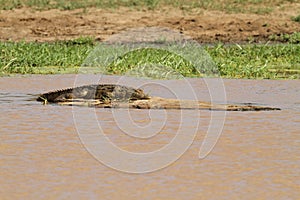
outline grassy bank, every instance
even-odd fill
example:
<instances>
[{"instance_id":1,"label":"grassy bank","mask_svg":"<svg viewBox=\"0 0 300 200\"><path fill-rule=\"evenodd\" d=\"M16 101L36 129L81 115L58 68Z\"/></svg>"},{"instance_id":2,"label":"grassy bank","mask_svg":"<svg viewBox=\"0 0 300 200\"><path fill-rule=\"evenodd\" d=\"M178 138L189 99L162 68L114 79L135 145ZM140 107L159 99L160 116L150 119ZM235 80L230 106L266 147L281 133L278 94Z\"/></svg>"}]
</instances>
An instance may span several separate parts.
<instances>
[{"instance_id":1,"label":"grassy bank","mask_svg":"<svg viewBox=\"0 0 300 200\"><path fill-rule=\"evenodd\" d=\"M300 44L294 44L258 45L257 44L241 45L227 45L219 44L212 46L202 46L210 56L216 65L217 73L223 77L233 78L274 79L284 78L291 79L300 79ZM97 47L97 43L91 38L80 38L72 41L61 41L50 43L41 43L33 42L29 43L23 42L0 42L0 74L5 75L17 73L24 74L42 74L65 73L77 73L80 67L84 62L88 55ZM187 77L198 77L205 76L206 71L200 72L195 69L192 64L181 57L166 51L148 49L144 50L134 51L118 58L108 66L106 73L113 74L123 74L127 71L148 63L156 63L157 65L166 66ZM95 72L102 72L100 67L96 65L92 66Z\"/></svg>"},{"instance_id":2,"label":"grassy bank","mask_svg":"<svg viewBox=\"0 0 300 200\"><path fill-rule=\"evenodd\" d=\"M170 6L181 9L186 10L194 9L194 8L198 9L221 10L230 13L244 13L267 14L278 8L284 9L284 5L289 5L298 1L296 0L275 0L271 1L249 0L225 0L221 1L213 0L147 0L37 0L13 0L15 1L0 0L0 10L5 10L25 7L29 7L37 10L58 9L65 10L82 9L80 8L87 9L93 7L108 9L113 9L121 7L130 7L134 9L155 9L160 8L166 6Z\"/></svg>"}]
</instances>

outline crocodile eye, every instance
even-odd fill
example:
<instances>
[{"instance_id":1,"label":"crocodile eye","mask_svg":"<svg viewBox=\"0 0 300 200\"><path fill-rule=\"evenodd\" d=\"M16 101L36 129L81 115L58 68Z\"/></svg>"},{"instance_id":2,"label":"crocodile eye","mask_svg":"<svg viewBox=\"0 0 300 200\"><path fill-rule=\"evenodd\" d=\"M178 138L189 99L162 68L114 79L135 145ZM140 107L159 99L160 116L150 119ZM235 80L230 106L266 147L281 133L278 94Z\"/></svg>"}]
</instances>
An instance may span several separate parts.
<instances>
[{"instance_id":1,"label":"crocodile eye","mask_svg":"<svg viewBox=\"0 0 300 200\"><path fill-rule=\"evenodd\" d=\"M65 97L65 99L73 99L74 95L73 97L73 94L66 94Z\"/></svg>"}]
</instances>

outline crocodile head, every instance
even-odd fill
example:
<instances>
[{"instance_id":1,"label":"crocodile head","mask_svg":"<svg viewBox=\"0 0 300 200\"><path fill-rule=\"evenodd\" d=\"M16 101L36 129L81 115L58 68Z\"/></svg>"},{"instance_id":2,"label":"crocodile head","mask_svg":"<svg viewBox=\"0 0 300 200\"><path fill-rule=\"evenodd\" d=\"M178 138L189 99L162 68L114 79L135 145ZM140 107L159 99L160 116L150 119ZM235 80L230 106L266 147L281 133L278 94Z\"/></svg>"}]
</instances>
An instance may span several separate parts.
<instances>
[{"instance_id":1,"label":"crocodile head","mask_svg":"<svg viewBox=\"0 0 300 200\"><path fill-rule=\"evenodd\" d=\"M150 97L147 93L146 95L142 89L135 89L135 90L132 94L130 99L133 100L148 99L150 99Z\"/></svg>"}]
</instances>

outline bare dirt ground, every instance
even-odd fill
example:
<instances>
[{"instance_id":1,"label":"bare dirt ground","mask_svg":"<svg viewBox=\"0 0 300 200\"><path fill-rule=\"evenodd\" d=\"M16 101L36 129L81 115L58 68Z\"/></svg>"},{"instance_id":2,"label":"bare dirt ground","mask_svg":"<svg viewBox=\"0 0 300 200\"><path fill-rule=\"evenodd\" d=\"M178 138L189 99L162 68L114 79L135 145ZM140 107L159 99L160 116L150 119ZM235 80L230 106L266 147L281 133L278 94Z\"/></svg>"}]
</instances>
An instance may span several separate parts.
<instances>
[{"instance_id":1,"label":"bare dirt ground","mask_svg":"<svg viewBox=\"0 0 300 200\"><path fill-rule=\"evenodd\" d=\"M174 8L162 8L158 10L151 11L147 10L134 10L127 8L120 8L116 10L107 10L91 8L86 11L82 10L64 11L57 10L35 11L25 8L6 11L0 11L0 41L10 40L17 41L21 40L30 41L52 41L78 38L80 36L92 36L101 41L105 40L112 35L131 28L159 26L171 28L191 37L201 43L230 42L246 42L250 40L257 42L266 41L271 34L290 34L294 32L300 32L300 24L290 19L291 17L299 15L300 3L294 3L287 7L275 10L271 13L262 15L252 14L228 14L218 11L185 11Z\"/></svg>"}]
</instances>

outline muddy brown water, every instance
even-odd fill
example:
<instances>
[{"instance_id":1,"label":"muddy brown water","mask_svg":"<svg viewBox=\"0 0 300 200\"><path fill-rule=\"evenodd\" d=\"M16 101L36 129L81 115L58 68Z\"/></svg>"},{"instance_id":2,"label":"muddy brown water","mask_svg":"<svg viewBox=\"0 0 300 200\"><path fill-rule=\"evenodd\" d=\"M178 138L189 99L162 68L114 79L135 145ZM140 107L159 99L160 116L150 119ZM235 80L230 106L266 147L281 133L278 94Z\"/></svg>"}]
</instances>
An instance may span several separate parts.
<instances>
[{"instance_id":1,"label":"muddy brown water","mask_svg":"<svg viewBox=\"0 0 300 200\"><path fill-rule=\"evenodd\" d=\"M227 102L233 103L249 103L279 107L282 111L254 112L227 112L223 129L217 144L205 158L199 160L198 153L210 125L210 121L213 111L187 111L183 113L179 110L126 110L96 109L84 107L76 108L78 118L74 120L74 108L67 106L44 105L33 100L37 94L51 90L74 86L75 75L21 76L23 77L0 77L0 106L1 110L0 121L0 199L299 199L300 193L300 80L223 80L226 91ZM183 127L187 135L195 130L196 135L190 147L177 161L162 169L149 173L134 174L121 172L105 165L88 152L80 139L76 125L76 120L83 124L87 133L93 133L98 131L93 124L98 123L106 135L113 143L126 151L147 153L161 148L171 142L180 126ZM124 83L131 85L142 85L145 91L153 95L171 98L182 95L189 99L194 98L187 91L184 80L142 80L127 78ZM192 87L198 99L207 101L211 99L206 83L215 79L189 79L188 82ZM94 83L100 79L98 75L85 75L80 83ZM102 76L99 81L107 83L115 83L121 77ZM138 134L142 135L151 131L155 134L147 138L138 138ZM221 103L225 101L221 96L216 95L214 100ZM97 118L89 118L90 113ZM171 155L166 155L159 159L164 159ZM129 132L135 132L134 138ZM185 118L181 124L181 116Z\"/></svg>"}]
</instances>

